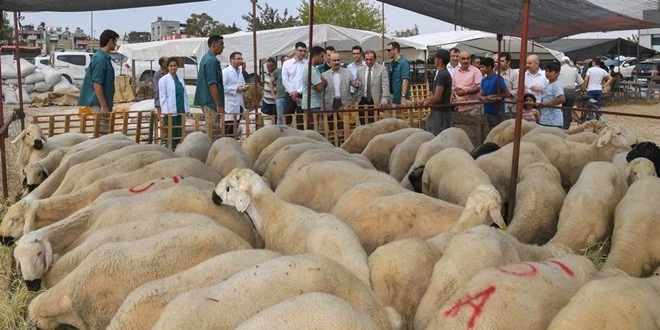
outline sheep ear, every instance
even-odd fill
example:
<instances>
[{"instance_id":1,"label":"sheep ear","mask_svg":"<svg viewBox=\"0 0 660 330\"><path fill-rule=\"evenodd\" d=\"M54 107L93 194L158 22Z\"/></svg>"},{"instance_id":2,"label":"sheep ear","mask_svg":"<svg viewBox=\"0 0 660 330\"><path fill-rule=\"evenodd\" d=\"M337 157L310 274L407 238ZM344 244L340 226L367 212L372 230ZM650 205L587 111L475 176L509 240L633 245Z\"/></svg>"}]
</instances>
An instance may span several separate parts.
<instances>
[{"instance_id":1,"label":"sheep ear","mask_svg":"<svg viewBox=\"0 0 660 330\"><path fill-rule=\"evenodd\" d=\"M602 147L608 143L611 140L612 136L612 129L608 128L607 127L603 133L602 131L602 135L598 137L597 142L597 147Z\"/></svg>"},{"instance_id":2,"label":"sheep ear","mask_svg":"<svg viewBox=\"0 0 660 330\"><path fill-rule=\"evenodd\" d=\"M251 196L244 191L237 190L236 194L237 196L235 206L238 211L242 213L245 212L249 205L251 201Z\"/></svg>"},{"instance_id":3,"label":"sheep ear","mask_svg":"<svg viewBox=\"0 0 660 330\"><path fill-rule=\"evenodd\" d=\"M499 209L495 208L491 208L489 211L490 216L494 223L498 225L501 229L506 230L507 226L501 214Z\"/></svg>"},{"instance_id":4,"label":"sheep ear","mask_svg":"<svg viewBox=\"0 0 660 330\"><path fill-rule=\"evenodd\" d=\"M26 134L26 130L24 130L20 132L10 143L14 144L18 142L19 140L23 139Z\"/></svg>"},{"instance_id":5,"label":"sheep ear","mask_svg":"<svg viewBox=\"0 0 660 330\"><path fill-rule=\"evenodd\" d=\"M46 264L46 269L49 269L51 264L52 264L53 257L52 250L52 246L50 242L45 238L44 239L43 243L44 247L44 251Z\"/></svg>"}]
</instances>

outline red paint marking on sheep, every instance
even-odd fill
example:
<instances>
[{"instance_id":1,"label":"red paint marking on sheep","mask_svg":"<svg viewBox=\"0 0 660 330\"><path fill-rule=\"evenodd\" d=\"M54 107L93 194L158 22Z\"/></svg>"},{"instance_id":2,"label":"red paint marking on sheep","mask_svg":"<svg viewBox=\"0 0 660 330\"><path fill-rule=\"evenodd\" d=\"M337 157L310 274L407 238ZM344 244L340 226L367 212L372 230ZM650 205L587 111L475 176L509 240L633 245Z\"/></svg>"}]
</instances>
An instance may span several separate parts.
<instances>
[{"instance_id":1,"label":"red paint marking on sheep","mask_svg":"<svg viewBox=\"0 0 660 330\"><path fill-rule=\"evenodd\" d=\"M179 184L181 180L180 180L179 176L173 176L172 179L174 184Z\"/></svg>"},{"instance_id":2,"label":"red paint marking on sheep","mask_svg":"<svg viewBox=\"0 0 660 330\"><path fill-rule=\"evenodd\" d=\"M141 188L133 187L129 188L129 192L136 194L139 194L144 192L148 190L154 186L155 184L156 183L152 182L145 187Z\"/></svg>"},{"instance_id":3,"label":"red paint marking on sheep","mask_svg":"<svg viewBox=\"0 0 660 330\"><path fill-rule=\"evenodd\" d=\"M457 316L463 306L469 305L472 309L472 314L467 324L467 329L472 329L475 325L476 321L483 312L483 309L490 297L494 294L496 290L496 286L489 286L488 288L480 292L473 296L468 293L463 299L459 299L452 307L443 313L445 318L449 318Z\"/></svg>"},{"instance_id":4,"label":"red paint marking on sheep","mask_svg":"<svg viewBox=\"0 0 660 330\"><path fill-rule=\"evenodd\" d=\"M547 262L554 264L560 267L560 269L566 273L568 275L572 277L574 277L574 272L565 264L559 261L555 260L547 260Z\"/></svg>"},{"instance_id":5,"label":"red paint marking on sheep","mask_svg":"<svg viewBox=\"0 0 660 330\"><path fill-rule=\"evenodd\" d=\"M304 164L297 169L297 171L299 171L308 166L309 166L309 163L305 163L307 164Z\"/></svg>"},{"instance_id":6,"label":"red paint marking on sheep","mask_svg":"<svg viewBox=\"0 0 660 330\"><path fill-rule=\"evenodd\" d=\"M517 271L511 271L504 269L500 267L497 268L500 272L511 275L522 277L535 277L538 273L538 269L533 265L529 263L522 263L525 265L530 266L529 270L519 272Z\"/></svg>"}]
</instances>

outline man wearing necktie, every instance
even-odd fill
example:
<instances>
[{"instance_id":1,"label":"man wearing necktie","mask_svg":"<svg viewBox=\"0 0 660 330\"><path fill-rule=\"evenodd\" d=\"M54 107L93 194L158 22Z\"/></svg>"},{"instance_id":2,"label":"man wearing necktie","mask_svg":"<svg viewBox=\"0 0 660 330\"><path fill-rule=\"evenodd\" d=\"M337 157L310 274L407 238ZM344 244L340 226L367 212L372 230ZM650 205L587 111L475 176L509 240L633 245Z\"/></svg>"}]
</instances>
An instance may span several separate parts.
<instances>
[{"instance_id":1,"label":"man wearing necktie","mask_svg":"<svg viewBox=\"0 0 660 330\"><path fill-rule=\"evenodd\" d=\"M358 68L357 78L360 82L359 89L356 93L358 97L360 105L371 105L375 107L378 107L382 105L387 106L389 102L390 94L389 77L386 69L383 65L376 63L376 53L371 50L365 51L365 61L366 65ZM367 122L373 122L374 112L369 110ZM364 123L361 113L361 122Z\"/></svg>"}]
</instances>

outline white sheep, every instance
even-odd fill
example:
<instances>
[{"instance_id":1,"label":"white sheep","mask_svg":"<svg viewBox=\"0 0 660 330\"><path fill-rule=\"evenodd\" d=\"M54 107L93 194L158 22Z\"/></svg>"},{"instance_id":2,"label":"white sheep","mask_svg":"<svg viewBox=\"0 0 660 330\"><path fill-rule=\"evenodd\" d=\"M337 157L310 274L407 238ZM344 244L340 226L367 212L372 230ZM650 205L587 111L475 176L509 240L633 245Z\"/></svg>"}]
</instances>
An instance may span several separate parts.
<instances>
[{"instance_id":1,"label":"white sheep","mask_svg":"<svg viewBox=\"0 0 660 330\"><path fill-rule=\"evenodd\" d=\"M44 158L53 150L59 147L69 147L89 139L89 136L81 133L66 133L54 136L49 139L44 135L40 127L35 124L29 124L26 128L19 133L10 143L15 144L20 140L21 141L16 162L16 163L21 174L24 166L31 162L37 161Z\"/></svg>"},{"instance_id":2,"label":"white sheep","mask_svg":"<svg viewBox=\"0 0 660 330\"><path fill-rule=\"evenodd\" d=\"M432 133L423 131L422 132L418 132L411 135L393 149L390 156L388 173L393 177L400 182L406 174L413 164L416 154L423 143L430 141L435 137Z\"/></svg>"},{"instance_id":3,"label":"white sheep","mask_svg":"<svg viewBox=\"0 0 660 330\"><path fill-rule=\"evenodd\" d=\"M107 327L111 319L125 298L136 288L145 283L168 276L189 268L216 255L232 250L249 249L250 245L228 229L212 224L190 226L170 231L137 241L104 244L93 252L73 271L53 287L33 299L29 306L29 317L34 320L36 326L42 329L53 329L61 325L69 325L80 329L84 328L99 329Z\"/></svg>"},{"instance_id":4,"label":"white sheep","mask_svg":"<svg viewBox=\"0 0 660 330\"><path fill-rule=\"evenodd\" d=\"M431 280L427 290L420 301L415 318L415 328L427 328L435 315L440 314L439 310L455 293L464 288L467 282L480 270L485 268L502 266L507 264L528 261L539 261L566 253L569 249L559 244L549 244L542 247L520 243L517 239L504 231L485 226L478 226L461 233L455 234L448 243L441 259L434 265ZM428 240L431 244L434 240Z\"/></svg>"},{"instance_id":5,"label":"white sheep","mask_svg":"<svg viewBox=\"0 0 660 330\"><path fill-rule=\"evenodd\" d=\"M324 137L317 132L312 130L297 130L297 129L282 125L268 125L268 126L261 128L250 135L243 143L242 147L245 153L253 163L255 162L262 150L279 137L292 136L304 136L319 141L328 141Z\"/></svg>"},{"instance_id":6,"label":"white sheep","mask_svg":"<svg viewBox=\"0 0 660 330\"><path fill-rule=\"evenodd\" d=\"M578 180L567 194L561 209L557 225L557 234L548 242L555 242L563 244L575 250L586 248L598 242L611 235L615 210L616 206L626 193L627 185L611 163L607 162L591 162L585 166Z\"/></svg>"},{"instance_id":7,"label":"white sheep","mask_svg":"<svg viewBox=\"0 0 660 330\"><path fill-rule=\"evenodd\" d=\"M646 177L657 177L656 169L653 162L646 158L636 158L631 160L624 172L624 178L629 186L636 181L642 179Z\"/></svg>"},{"instance_id":8,"label":"white sheep","mask_svg":"<svg viewBox=\"0 0 660 330\"><path fill-rule=\"evenodd\" d=\"M484 142L491 142L495 143L501 147L513 142L514 140L515 119L509 119L502 122L490 130ZM539 127L535 124L524 120L521 123L521 135L523 136L534 128Z\"/></svg>"},{"instance_id":9,"label":"white sheep","mask_svg":"<svg viewBox=\"0 0 660 330\"><path fill-rule=\"evenodd\" d=\"M448 148L459 148L464 150L469 153L474 149L474 147L469 137L465 131L459 128L453 127L441 132L431 140L424 143L419 147L413 163L401 181L402 186L413 191L413 187L410 182L408 177L412 171L427 163L429 159L441 151Z\"/></svg>"},{"instance_id":10,"label":"white sheep","mask_svg":"<svg viewBox=\"0 0 660 330\"><path fill-rule=\"evenodd\" d=\"M318 146L333 147L333 145L326 141L319 141L302 136L284 136L276 139L262 150L257 158L254 162L254 169L258 174L263 175L273 156L279 152L279 151L288 146L305 143L315 143L320 145Z\"/></svg>"},{"instance_id":11,"label":"white sheep","mask_svg":"<svg viewBox=\"0 0 660 330\"><path fill-rule=\"evenodd\" d=\"M260 264L242 271L217 285L188 292L177 297L165 307L154 329L175 329L186 328L209 329L233 329L260 311L299 295L314 292L320 292L330 294L342 299L371 317L379 329L397 328L400 321L397 314L391 308L387 308L378 300L369 287L340 265L321 255L311 253L300 255L280 257Z\"/></svg>"},{"instance_id":12,"label":"white sheep","mask_svg":"<svg viewBox=\"0 0 660 330\"><path fill-rule=\"evenodd\" d=\"M194 158L204 162L207 160L209 151L210 151L212 144L211 140L205 133L197 131L197 132L188 133L180 144L178 144L175 150L175 154L179 157L185 157Z\"/></svg>"},{"instance_id":13,"label":"white sheep","mask_svg":"<svg viewBox=\"0 0 660 330\"><path fill-rule=\"evenodd\" d=\"M351 154L340 148L322 148L320 149L307 150L295 159L286 169L285 173L280 173L278 169L268 168L264 174L264 178L275 183L274 187L278 186L282 179L290 171L294 172L301 167L311 163L325 161L349 161L365 169L375 170L375 169L369 160L361 154Z\"/></svg>"},{"instance_id":14,"label":"white sheep","mask_svg":"<svg viewBox=\"0 0 660 330\"><path fill-rule=\"evenodd\" d=\"M134 329L149 329L153 327L167 304L181 294L189 291L214 285L226 280L240 271L281 256L278 252L266 250L239 250L227 252L209 259L189 269L165 278L147 283L135 289L124 301L108 326L107 330Z\"/></svg>"},{"instance_id":15,"label":"white sheep","mask_svg":"<svg viewBox=\"0 0 660 330\"><path fill-rule=\"evenodd\" d=\"M301 206L286 202L278 197L256 173L247 169L237 169L221 180L213 194L213 203L235 206L238 211L247 213L257 231L262 238L267 249L271 249L284 254L294 254L310 252L317 253L327 257L344 267L365 283L369 285L369 269L367 263L367 256L354 232L342 221L331 214L319 213Z\"/></svg>"},{"instance_id":16,"label":"white sheep","mask_svg":"<svg viewBox=\"0 0 660 330\"><path fill-rule=\"evenodd\" d=\"M331 145L327 145L316 142L304 142L302 143L296 143L282 147L270 157L266 163L261 167L264 171L261 173L266 181L268 182L272 189L275 189L285 174L291 164L302 154L307 151L321 149L336 149ZM277 141L273 143L274 145Z\"/></svg>"},{"instance_id":17,"label":"white sheep","mask_svg":"<svg viewBox=\"0 0 660 330\"><path fill-rule=\"evenodd\" d=\"M620 269L632 276L641 276L652 271L655 266L660 262L660 218L660 203L657 202L660 195L660 179L656 177L647 177L633 183L617 206L614 215L614 227L610 252L604 264L604 268L613 268Z\"/></svg>"},{"instance_id":18,"label":"white sheep","mask_svg":"<svg viewBox=\"0 0 660 330\"><path fill-rule=\"evenodd\" d=\"M597 133L589 132L579 132L581 133L572 134L565 138L566 140L571 141L589 144L593 143L597 139L599 135Z\"/></svg>"},{"instance_id":19,"label":"white sheep","mask_svg":"<svg viewBox=\"0 0 660 330\"><path fill-rule=\"evenodd\" d=\"M544 133L556 135L566 139L570 138L570 136L575 135L582 133L593 133L598 134L605 126L601 121L597 120L591 120L583 123L578 126L570 128L565 130L560 128L543 126L536 126L524 135L522 136L526 136L540 133Z\"/></svg>"},{"instance_id":20,"label":"white sheep","mask_svg":"<svg viewBox=\"0 0 660 330\"><path fill-rule=\"evenodd\" d=\"M98 196L94 201L94 203L113 198L127 197L152 193L156 191L167 189L176 186L190 186L202 190L211 191L215 188L216 183L190 176L178 176L174 177L164 177L146 182L138 186L134 186L129 188L118 189L107 191Z\"/></svg>"},{"instance_id":21,"label":"white sheep","mask_svg":"<svg viewBox=\"0 0 660 330\"><path fill-rule=\"evenodd\" d=\"M416 128L405 128L393 132L380 134L371 139L361 154L371 161L371 162L378 171L389 173L389 163L392 151L396 146L406 140L411 135L415 133L424 132L423 130Z\"/></svg>"},{"instance_id":22,"label":"white sheep","mask_svg":"<svg viewBox=\"0 0 660 330\"><path fill-rule=\"evenodd\" d=\"M354 186L342 194L330 211L330 213L342 219L346 219L352 216L353 212L357 210L364 205L373 199L380 196L387 196L407 192L409 191L399 185L385 182L365 182Z\"/></svg>"},{"instance_id":23,"label":"white sheep","mask_svg":"<svg viewBox=\"0 0 660 330\"><path fill-rule=\"evenodd\" d=\"M240 330L282 329L310 329L324 327L331 329L369 329L373 330L380 329L370 316L342 299L326 293L314 292L297 296L261 311L257 314L239 325L236 329Z\"/></svg>"},{"instance_id":24,"label":"white sheep","mask_svg":"<svg viewBox=\"0 0 660 330\"><path fill-rule=\"evenodd\" d=\"M556 315L547 329L554 330L577 328L609 329L613 330L622 329L655 329L660 328L660 283L660 277L640 278L625 276L616 276L587 282Z\"/></svg>"},{"instance_id":25,"label":"white sheep","mask_svg":"<svg viewBox=\"0 0 660 330\"><path fill-rule=\"evenodd\" d=\"M398 184L393 178L386 174L378 171L364 169L349 161L322 161L308 164L298 168L292 168L282 180L275 191L278 197L288 202L304 206L319 212L329 212L343 194L352 187L358 184L366 182L382 182L394 184Z\"/></svg>"},{"instance_id":26,"label":"white sheep","mask_svg":"<svg viewBox=\"0 0 660 330\"><path fill-rule=\"evenodd\" d=\"M523 169L517 187L515 210L507 231L521 242L529 244L545 244L555 235L559 216L566 194L561 184L561 178L559 172L551 164L543 162L529 164Z\"/></svg>"},{"instance_id":27,"label":"white sheep","mask_svg":"<svg viewBox=\"0 0 660 330\"><path fill-rule=\"evenodd\" d=\"M205 163L212 168L223 177L230 173L235 168L246 168L253 169L253 164L249 157L245 153L237 140L231 137L223 137L218 139L213 143Z\"/></svg>"},{"instance_id":28,"label":"white sheep","mask_svg":"<svg viewBox=\"0 0 660 330\"><path fill-rule=\"evenodd\" d=\"M427 327L432 329L443 328L457 329L461 328L508 329L518 328L525 329L546 329L555 315L583 285L595 276L597 270L586 257L570 254L565 256L536 262L527 262L484 269L476 273L461 289L457 291L431 316Z\"/></svg>"},{"instance_id":29,"label":"white sheep","mask_svg":"<svg viewBox=\"0 0 660 330\"><path fill-rule=\"evenodd\" d=\"M368 144L375 136L396 131L401 129L410 128L410 125L405 121L401 119L392 118L388 118L377 121L377 122L359 126L354 130L351 133L342 144L341 148L351 153L362 153Z\"/></svg>"}]
</instances>

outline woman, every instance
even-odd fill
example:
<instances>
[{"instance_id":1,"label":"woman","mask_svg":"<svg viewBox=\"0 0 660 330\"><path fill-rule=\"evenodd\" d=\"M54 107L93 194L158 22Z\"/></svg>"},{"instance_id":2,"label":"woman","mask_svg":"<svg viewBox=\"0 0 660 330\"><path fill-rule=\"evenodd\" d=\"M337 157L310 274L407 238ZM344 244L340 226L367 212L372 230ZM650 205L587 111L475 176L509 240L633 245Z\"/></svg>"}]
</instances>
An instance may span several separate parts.
<instances>
[{"instance_id":1,"label":"woman","mask_svg":"<svg viewBox=\"0 0 660 330\"><path fill-rule=\"evenodd\" d=\"M170 114L174 114L190 113L189 103L185 88L183 79L177 75L178 63L176 58L172 57L167 59L167 70L169 74L164 75L158 82L159 88L159 96L162 114L166 115ZM183 116L179 115L174 115L172 118L172 128L170 137L172 142L171 148L173 151L181 141L182 131L181 125L182 125ZM168 126L168 117L164 116L164 123L167 130Z\"/></svg>"}]
</instances>

